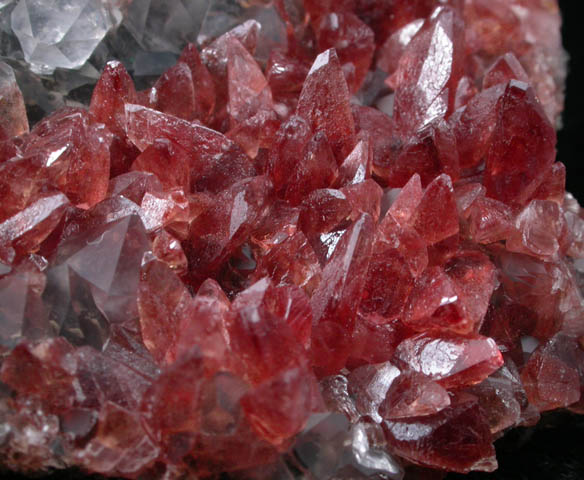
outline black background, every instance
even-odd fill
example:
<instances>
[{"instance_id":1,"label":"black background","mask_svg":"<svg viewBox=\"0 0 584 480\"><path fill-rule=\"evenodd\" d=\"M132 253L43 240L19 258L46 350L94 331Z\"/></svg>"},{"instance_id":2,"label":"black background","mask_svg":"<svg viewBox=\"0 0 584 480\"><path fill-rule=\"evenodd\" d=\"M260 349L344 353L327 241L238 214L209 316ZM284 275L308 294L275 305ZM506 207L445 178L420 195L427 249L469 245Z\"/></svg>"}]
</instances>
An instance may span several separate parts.
<instances>
[{"instance_id":1,"label":"black background","mask_svg":"<svg viewBox=\"0 0 584 480\"><path fill-rule=\"evenodd\" d=\"M552 413L545 416L536 428L528 429L518 428L496 442L498 458L500 466L497 472L490 474L473 473L468 475L449 474L445 480L584 480L584 418L567 413ZM564 17L563 34L564 45L570 56L569 71L565 111L563 117L563 129L559 132L558 143L558 159L567 166L567 188L579 199L580 203L584 203L584 91L584 77L583 73L584 55L584 31L581 13L582 2L578 0L564 0L559 2ZM76 471L54 473L40 478L56 480L78 480L91 478ZM10 473L0 474L0 479L9 479L18 480L26 478Z\"/></svg>"},{"instance_id":2,"label":"black background","mask_svg":"<svg viewBox=\"0 0 584 480\"><path fill-rule=\"evenodd\" d=\"M583 160L584 144L584 91L584 77L583 73L584 57L584 32L582 28L581 13L582 2L577 0L564 0L559 2L564 17L563 34L564 45L570 55L569 74L567 84L566 104L563 118L564 128L559 132L558 143L558 160L562 161L567 167L567 187L584 205L584 164Z\"/></svg>"}]
</instances>

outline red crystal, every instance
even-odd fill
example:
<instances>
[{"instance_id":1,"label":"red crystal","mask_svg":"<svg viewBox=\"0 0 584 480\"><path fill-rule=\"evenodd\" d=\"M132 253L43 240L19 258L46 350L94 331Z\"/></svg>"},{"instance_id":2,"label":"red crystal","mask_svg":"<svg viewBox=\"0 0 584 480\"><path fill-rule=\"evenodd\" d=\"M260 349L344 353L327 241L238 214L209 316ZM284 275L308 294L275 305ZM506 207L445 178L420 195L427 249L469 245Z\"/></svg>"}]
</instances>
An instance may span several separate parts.
<instances>
[{"instance_id":1,"label":"red crystal","mask_svg":"<svg viewBox=\"0 0 584 480\"><path fill-rule=\"evenodd\" d=\"M413 370L428 376L447 388L457 385L461 386L477 384L503 365L503 359L493 339L478 336L472 337L455 336L447 334L440 336L433 334L419 334L406 339L398 345L395 354L397 365L409 366Z\"/></svg>"},{"instance_id":2,"label":"red crystal","mask_svg":"<svg viewBox=\"0 0 584 480\"><path fill-rule=\"evenodd\" d=\"M101 76L94 89L90 105L90 112L95 120L106 125L113 135L112 145L110 149L110 172L114 176L125 172L138 153L137 149L127 138L125 132L125 103L137 103L138 96L132 79L124 67L120 62L112 61L107 64L103 71Z\"/></svg>"},{"instance_id":3,"label":"red crystal","mask_svg":"<svg viewBox=\"0 0 584 480\"><path fill-rule=\"evenodd\" d=\"M195 116L195 87L190 67L185 63L179 62L165 72L154 85L150 91L149 98L149 104L158 111L173 115L186 120L193 120ZM182 93L180 100L175 94L178 90Z\"/></svg>"},{"instance_id":4,"label":"red crystal","mask_svg":"<svg viewBox=\"0 0 584 480\"><path fill-rule=\"evenodd\" d=\"M194 117L204 122L208 121L215 107L215 89L212 77L208 70L201 60L199 52L194 44L188 44L184 49L179 60L189 67L193 83L194 93Z\"/></svg>"},{"instance_id":5,"label":"red crystal","mask_svg":"<svg viewBox=\"0 0 584 480\"><path fill-rule=\"evenodd\" d=\"M507 86L497 105L498 119L491 138L491 143L486 159L485 184L487 195L507 203L512 202L524 203L535 191L542 179L543 175L555 160L555 152L556 134L534 94L527 84L513 80Z\"/></svg>"},{"instance_id":6,"label":"red crystal","mask_svg":"<svg viewBox=\"0 0 584 480\"><path fill-rule=\"evenodd\" d=\"M452 468L464 473L471 470L492 471L497 467L494 448L491 444L491 438L489 428L476 401L469 400L445 408L439 412L434 414L387 421L383 423L388 442L398 454L415 463L437 468Z\"/></svg>"},{"instance_id":7,"label":"red crystal","mask_svg":"<svg viewBox=\"0 0 584 480\"><path fill-rule=\"evenodd\" d=\"M357 92L362 84L369 69L375 49L374 38L374 33L369 26L361 21L357 15L349 12L338 12L322 16L316 27L316 33L320 50L334 48L338 55L351 94Z\"/></svg>"},{"instance_id":8,"label":"red crystal","mask_svg":"<svg viewBox=\"0 0 584 480\"><path fill-rule=\"evenodd\" d=\"M175 142L189 153L190 159L191 187L196 191L205 191L213 193L217 193L239 180L253 175L255 171L250 160L237 145L220 133L205 127L150 109L136 105L126 104L126 127L128 137L142 152L160 138L165 138Z\"/></svg>"},{"instance_id":9,"label":"red crystal","mask_svg":"<svg viewBox=\"0 0 584 480\"><path fill-rule=\"evenodd\" d=\"M330 187L337 176L337 164L327 137L321 130L312 136L311 129L305 120L297 116L291 116L280 128L277 134L268 168L275 187L281 197L294 205L298 204L310 193L314 190Z\"/></svg>"},{"instance_id":10,"label":"red crystal","mask_svg":"<svg viewBox=\"0 0 584 480\"><path fill-rule=\"evenodd\" d=\"M426 189L415 212L411 221L414 227L423 238L430 244L434 244L446 239L458 233L459 229L459 224L456 212L456 207L451 178L443 174L434 179Z\"/></svg>"},{"instance_id":11,"label":"red crystal","mask_svg":"<svg viewBox=\"0 0 584 480\"><path fill-rule=\"evenodd\" d=\"M582 393L581 380L584 373L583 365L584 351L577 343L577 339L572 336L557 334L536 350L531 357L521 373L524 386L530 401L541 411L572 405L582 400Z\"/></svg>"},{"instance_id":12,"label":"red crystal","mask_svg":"<svg viewBox=\"0 0 584 480\"><path fill-rule=\"evenodd\" d=\"M172 362L172 356L168 358L171 348L177 341L180 326L183 321L182 317L188 313L188 308L191 301L191 296L177 275L172 272L168 266L157 260L152 260L142 267L137 303L140 314L140 326L144 344L157 362ZM166 319L164 323L159 322L162 318Z\"/></svg>"},{"instance_id":13,"label":"red crystal","mask_svg":"<svg viewBox=\"0 0 584 480\"><path fill-rule=\"evenodd\" d=\"M2 381L9 385L21 394L33 395L39 397L51 411L65 410L73 405L75 394L73 383L76 366L71 345L65 339L57 338L37 346L23 343L15 347L3 363L0 374Z\"/></svg>"},{"instance_id":14,"label":"red crystal","mask_svg":"<svg viewBox=\"0 0 584 480\"><path fill-rule=\"evenodd\" d=\"M289 368L306 365L307 361L304 349L297 339L290 325L271 308L269 304L258 303L257 296L264 287L264 282L258 282L240 294L233 305L233 316L229 319L227 328L230 341L230 348L237 361L236 368L247 380L256 385L271 378ZM281 355L282 351L288 352L290 355Z\"/></svg>"},{"instance_id":15,"label":"red crystal","mask_svg":"<svg viewBox=\"0 0 584 480\"><path fill-rule=\"evenodd\" d=\"M451 402L447 390L424 375L413 371L407 371L400 374L391 384L382 402L379 407L379 414L384 418L389 420L394 419L425 416L434 414L450 406Z\"/></svg>"},{"instance_id":16,"label":"red crystal","mask_svg":"<svg viewBox=\"0 0 584 480\"><path fill-rule=\"evenodd\" d=\"M349 101L350 97L348 89L336 51L329 49L317 56L307 76L298 100L297 114L307 120L312 129L322 129L327 136L337 160L346 157L354 147L355 139L355 129Z\"/></svg>"},{"instance_id":17,"label":"red crystal","mask_svg":"<svg viewBox=\"0 0 584 480\"><path fill-rule=\"evenodd\" d=\"M372 143L373 155L373 172L386 183L392 163L399 153L401 141L397 133L394 119L382 112L371 107L353 106L353 113L356 129L359 133L368 135Z\"/></svg>"},{"instance_id":18,"label":"red crystal","mask_svg":"<svg viewBox=\"0 0 584 480\"><path fill-rule=\"evenodd\" d=\"M190 226L189 241L186 252L189 259L189 267L193 283L199 283L206 279L210 274L216 273L221 265L237 247L241 245L250 234L259 224L264 214L271 190L271 184L267 178L261 176L248 178L237 183L217 196L214 204L195 219Z\"/></svg>"},{"instance_id":19,"label":"red crystal","mask_svg":"<svg viewBox=\"0 0 584 480\"><path fill-rule=\"evenodd\" d=\"M513 53L509 52L498 59L489 69L484 75L483 79L482 88L485 89L498 84L505 84L512 80L518 80L524 82L529 82L529 77Z\"/></svg>"},{"instance_id":20,"label":"red crystal","mask_svg":"<svg viewBox=\"0 0 584 480\"><path fill-rule=\"evenodd\" d=\"M153 174L158 178L165 189L180 188L187 193L191 191L190 164L190 158L188 152L179 145L170 140L162 139L157 139L140 154L137 157L132 165L131 169L136 171L149 172Z\"/></svg>"},{"instance_id":21,"label":"red crystal","mask_svg":"<svg viewBox=\"0 0 584 480\"><path fill-rule=\"evenodd\" d=\"M351 227L344 232L327 264L323 270L321 282L313 294L311 302L314 318L314 323L312 353L314 365L322 372L333 373L346 362L351 335L355 327L355 317L364 286L363 278L367 271L373 238L373 221L369 215L363 214Z\"/></svg>"},{"instance_id":22,"label":"red crystal","mask_svg":"<svg viewBox=\"0 0 584 480\"><path fill-rule=\"evenodd\" d=\"M458 11L448 7L436 9L407 46L399 62L394 83L396 91L395 104L395 118L399 129L405 133L412 132L438 118L442 118L453 110L456 86L462 73L463 47L463 24Z\"/></svg>"},{"instance_id":23,"label":"red crystal","mask_svg":"<svg viewBox=\"0 0 584 480\"><path fill-rule=\"evenodd\" d=\"M59 189L79 208L89 208L105 198L110 170L110 153L109 148L113 136L103 124L92 124L90 115L83 109L66 109L45 118L33 128L22 154L24 162L39 169L40 178L35 179L46 188L51 185Z\"/></svg>"},{"instance_id":24,"label":"red crystal","mask_svg":"<svg viewBox=\"0 0 584 480\"><path fill-rule=\"evenodd\" d=\"M262 437L274 445L281 445L283 441L288 439L297 433L303 428L311 413L319 408L322 402L316 380L313 374L307 370L296 367L284 371L268 381L263 383L253 391L246 394L241 400L242 409L249 420L252 428Z\"/></svg>"},{"instance_id":25,"label":"red crystal","mask_svg":"<svg viewBox=\"0 0 584 480\"><path fill-rule=\"evenodd\" d=\"M120 62L107 63L86 108L65 108L44 118L29 131L23 96L9 67L0 64L0 464L25 473L72 466L109 476L133 478L294 478L404 478L401 463L446 471L495 470L494 440L512 427L536 424L542 411L563 408L584 413L584 299L583 295L584 211L566 190L566 167L555 161L556 122L562 107L563 58L559 41L559 15L554 1L486 0L410 1L246 1L228 13L209 8L198 39L204 47L186 44L177 62L140 92ZM201 32L226 31L214 40Z\"/></svg>"},{"instance_id":26,"label":"red crystal","mask_svg":"<svg viewBox=\"0 0 584 480\"><path fill-rule=\"evenodd\" d=\"M124 135L125 115L124 107L126 103L136 103L137 95L133 81L123 65L119 62L109 62L104 69L100 78L94 89L91 101L90 111L97 121L104 124L116 135Z\"/></svg>"},{"instance_id":27,"label":"red crystal","mask_svg":"<svg viewBox=\"0 0 584 480\"><path fill-rule=\"evenodd\" d=\"M103 407L98 417L98 427L94 437L89 442L79 453L79 461L86 468L105 474L131 475L143 470L151 465L161 452L153 440L149 438L139 415L132 411L119 406L111 402L106 402Z\"/></svg>"},{"instance_id":28,"label":"red crystal","mask_svg":"<svg viewBox=\"0 0 584 480\"><path fill-rule=\"evenodd\" d=\"M409 137L402 150L389 169L387 181L390 186L401 187L415 174L420 175L423 185L427 185L442 172L449 175L454 182L460 175L459 159L457 154L456 139L452 130L444 121L436 121L431 124L417 131Z\"/></svg>"}]
</instances>

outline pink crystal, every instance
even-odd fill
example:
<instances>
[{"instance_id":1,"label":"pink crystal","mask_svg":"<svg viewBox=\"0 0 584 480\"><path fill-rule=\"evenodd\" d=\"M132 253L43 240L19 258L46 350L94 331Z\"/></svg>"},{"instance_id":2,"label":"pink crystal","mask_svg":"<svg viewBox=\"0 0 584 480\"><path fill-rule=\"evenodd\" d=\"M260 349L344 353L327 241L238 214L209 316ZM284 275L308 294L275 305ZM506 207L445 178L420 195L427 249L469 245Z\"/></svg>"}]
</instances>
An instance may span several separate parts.
<instances>
[{"instance_id":1,"label":"pink crystal","mask_svg":"<svg viewBox=\"0 0 584 480\"><path fill-rule=\"evenodd\" d=\"M430 244L434 244L446 239L458 233L459 227L456 212L456 207L451 178L443 174L434 179L431 184L428 185L412 219L412 223L414 227L423 238Z\"/></svg>"},{"instance_id":2,"label":"pink crystal","mask_svg":"<svg viewBox=\"0 0 584 480\"><path fill-rule=\"evenodd\" d=\"M495 371L503 364L503 359L493 339L478 336L472 337L467 337L447 335L441 336L426 334L418 334L403 341L396 349L395 356L398 365L407 365L413 370L428 376L447 388L456 385L470 385L478 383Z\"/></svg>"},{"instance_id":3,"label":"pink crystal","mask_svg":"<svg viewBox=\"0 0 584 480\"><path fill-rule=\"evenodd\" d=\"M373 223L369 215L363 214L342 236L323 272L321 283L313 294L311 303L314 317L313 342L312 348L313 362L323 372L332 373L344 364L348 355L349 339L355 327L355 316L364 287L363 278L367 270L372 243Z\"/></svg>"},{"instance_id":4,"label":"pink crystal","mask_svg":"<svg viewBox=\"0 0 584 480\"><path fill-rule=\"evenodd\" d=\"M451 401L447 391L437 383L422 374L411 371L407 371L400 373L398 377L394 379L386 393L379 407L379 414L386 419L394 419L432 415L451 405Z\"/></svg>"},{"instance_id":5,"label":"pink crystal","mask_svg":"<svg viewBox=\"0 0 584 480\"><path fill-rule=\"evenodd\" d=\"M194 109L194 117L203 121L207 121L213 112L215 105L215 89L212 77L208 70L201 60L199 52L194 44L188 44L184 49L179 60L189 67L193 83L195 104Z\"/></svg>"},{"instance_id":6,"label":"pink crystal","mask_svg":"<svg viewBox=\"0 0 584 480\"><path fill-rule=\"evenodd\" d=\"M165 138L175 142L189 153L190 160L191 186L196 191L206 191L217 193L234 182L252 175L255 171L249 159L236 144L220 133L194 123L190 123L179 118L136 105L126 104L126 128L128 137L142 152L159 138Z\"/></svg>"},{"instance_id":7,"label":"pink crystal","mask_svg":"<svg viewBox=\"0 0 584 480\"><path fill-rule=\"evenodd\" d=\"M297 114L307 120L312 129L323 129L329 140L334 153L337 159L342 158L349 154L354 146L354 124L349 101L349 92L336 51L329 49L319 55L315 60L304 83L298 102Z\"/></svg>"},{"instance_id":8,"label":"pink crystal","mask_svg":"<svg viewBox=\"0 0 584 480\"><path fill-rule=\"evenodd\" d=\"M320 18L316 28L319 50L325 50L332 47L336 50L351 94L358 91L370 67L375 48L374 39L374 33L369 26L361 21L355 14L348 12L341 12L337 13L330 13Z\"/></svg>"},{"instance_id":9,"label":"pink crystal","mask_svg":"<svg viewBox=\"0 0 584 480\"><path fill-rule=\"evenodd\" d=\"M405 49L395 75L396 96L395 101L395 117L399 130L408 133L426 125L435 119L443 117L453 109L455 88L461 75L463 55L462 46L463 24L459 12L448 7L436 9Z\"/></svg>"},{"instance_id":10,"label":"pink crystal","mask_svg":"<svg viewBox=\"0 0 584 480\"><path fill-rule=\"evenodd\" d=\"M494 130L486 160L485 183L487 195L507 203L514 202L523 203L535 190L541 181L542 176L555 160L555 150L556 134L539 103L527 84L513 80L507 85L506 89L498 103L498 119ZM513 165L511 171L508 165Z\"/></svg>"},{"instance_id":11,"label":"pink crystal","mask_svg":"<svg viewBox=\"0 0 584 480\"><path fill-rule=\"evenodd\" d=\"M413 417L403 419L389 420L383 424L389 444L401 455L413 462L437 468L453 468L464 473L471 470L490 471L496 469L497 465L494 454L494 449L490 443L490 431L476 401L468 400L450 406L433 415ZM410 431L414 434L404 434Z\"/></svg>"},{"instance_id":12,"label":"pink crystal","mask_svg":"<svg viewBox=\"0 0 584 480\"><path fill-rule=\"evenodd\" d=\"M190 67L185 63L179 62L165 72L154 85L150 91L149 100L150 105L159 111L173 115L186 120L193 120L195 116L195 87ZM176 90L182 92L180 99L175 95Z\"/></svg>"}]
</instances>

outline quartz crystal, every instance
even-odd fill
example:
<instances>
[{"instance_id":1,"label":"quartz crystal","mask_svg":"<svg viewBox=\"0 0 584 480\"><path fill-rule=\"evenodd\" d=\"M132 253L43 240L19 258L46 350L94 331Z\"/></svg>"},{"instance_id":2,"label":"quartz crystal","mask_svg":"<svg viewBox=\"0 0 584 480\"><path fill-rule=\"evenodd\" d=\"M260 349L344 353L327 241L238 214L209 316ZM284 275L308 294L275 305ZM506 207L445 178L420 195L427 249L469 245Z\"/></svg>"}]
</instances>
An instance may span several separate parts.
<instances>
[{"instance_id":1,"label":"quartz crystal","mask_svg":"<svg viewBox=\"0 0 584 480\"><path fill-rule=\"evenodd\" d=\"M130 4L124 24L138 43L147 51L173 51L179 54L182 41L195 41L206 11L209 6L209 0L186 1L182 0L133 0Z\"/></svg>"},{"instance_id":2,"label":"quartz crystal","mask_svg":"<svg viewBox=\"0 0 584 480\"><path fill-rule=\"evenodd\" d=\"M70 467L117 478L360 479L442 478L444 472L492 471L498 467L493 442L513 427L537 424L541 412L562 408L584 413L584 211L565 189L566 168L555 159L557 121L562 108L563 68L557 2L516 0L414 1L311 0L67 1L20 0L0 3L1 48L10 58L0 65L0 468L31 474ZM37 119L27 115L74 99L75 103ZM42 78L24 69L26 60Z\"/></svg>"},{"instance_id":3,"label":"quartz crystal","mask_svg":"<svg viewBox=\"0 0 584 480\"><path fill-rule=\"evenodd\" d=\"M23 50L25 58L35 73L51 73L56 67L74 69L83 66L96 47L110 29L121 20L121 13L115 3L103 0L84 0L80 1L56 0L47 2L42 0L19 0L11 15L12 30L18 38Z\"/></svg>"}]
</instances>

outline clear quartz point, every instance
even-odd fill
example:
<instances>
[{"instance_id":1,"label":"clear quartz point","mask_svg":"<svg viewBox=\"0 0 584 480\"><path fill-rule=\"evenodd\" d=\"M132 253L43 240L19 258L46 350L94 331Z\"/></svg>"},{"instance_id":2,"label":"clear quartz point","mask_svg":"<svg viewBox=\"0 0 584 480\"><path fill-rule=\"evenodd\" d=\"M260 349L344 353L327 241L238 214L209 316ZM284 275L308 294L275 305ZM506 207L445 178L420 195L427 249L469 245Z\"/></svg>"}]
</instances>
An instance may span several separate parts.
<instances>
[{"instance_id":1,"label":"clear quartz point","mask_svg":"<svg viewBox=\"0 0 584 480\"><path fill-rule=\"evenodd\" d=\"M77 69L85 63L109 30L121 21L120 2L111 2L104 0L19 0L11 14L11 26L21 45L25 59L33 72L40 74L51 74L56 68Z\"/></svg>"}]
</instances>

